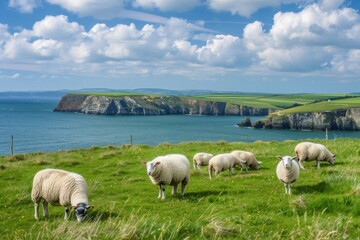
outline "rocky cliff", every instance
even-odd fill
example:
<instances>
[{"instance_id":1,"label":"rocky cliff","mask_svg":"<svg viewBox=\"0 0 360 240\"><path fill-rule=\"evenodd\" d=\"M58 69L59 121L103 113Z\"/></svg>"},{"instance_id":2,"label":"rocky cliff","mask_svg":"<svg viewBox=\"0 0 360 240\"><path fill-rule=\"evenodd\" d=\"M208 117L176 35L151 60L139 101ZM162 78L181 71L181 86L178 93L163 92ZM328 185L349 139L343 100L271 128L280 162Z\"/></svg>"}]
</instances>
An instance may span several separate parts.
<instances>
[{"instance_id":1,"label":"rocky cliff","mask_svg":"<svg viewBox=\"0 0 360 240\"><path fill-rule=\"evenodd\" d=\"M286 129L307 130L326 130L324 129L333 130L360 130L360 108L354 108L350 109L325 112L293 113L295 114L281 115L271 115L265 119L253 123L253 127L258 128Z\"/></svg>"},{"instance_id":2,"label":"rocky cliff","mask_svg":"<svg viewBox=\"0 0 360 240\"><path fill-rule=\"evenodd\" d=\"M109 97L105 96L74 94L69 94L62 97L54 111L69 112L74 112L90 114L113 115L159 115L182 114L218 115L260 116L265 116L269 114L270 109L264 108L256 108L227 103L225 102L205 101L188 98L172 96L161 96L157 97L147 96L139 96Z\"/></svg>"}]
</instances>

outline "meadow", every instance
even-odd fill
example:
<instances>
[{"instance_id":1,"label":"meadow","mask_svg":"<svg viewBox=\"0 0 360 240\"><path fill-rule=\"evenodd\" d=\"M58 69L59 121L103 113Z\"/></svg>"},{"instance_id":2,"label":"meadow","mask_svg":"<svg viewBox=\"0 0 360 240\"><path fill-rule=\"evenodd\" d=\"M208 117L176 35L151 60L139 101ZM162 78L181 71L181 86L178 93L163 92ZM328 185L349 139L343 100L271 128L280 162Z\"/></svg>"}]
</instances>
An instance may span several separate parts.
<instances>
[{"instance_id":1,"label":"meadow","mask_svg":"<svg viewBox=\"0 0 360 240\"><path fill-rule=\"evenodd\" d=\"M131 145L96 147L46 153L41 152L0 157L0 235L2 239L359 239L360 217L360 140L352 139L321 140L311 139L327 146L330 151L337 154L335 164L321 163L321 168L317 169L314 162L307 162L297 182L293 185L292 195L285 195L283 185L276 177L275 171L278 155L293 155L293 150L298 141L244 143L240 142L186 142L178 144L163 143L155 146L141 145ZM242 171L236 168L234 176L227 171L221 173L219 177L209 180L206 166L199 170L191 169L191 178L185 196L171 195L171 188L167 187L165 200L157 199L158 187L153 185L148 178L143 161L149 161L157 156L172 153L180 153L186 155L190 161L196 152L204 151L216 154L231 151L237 149L252 151L263 164L259 170ZM88 183L90 204L94 206L84 223L77 223L73 212L68 221L64 221L64 208L49 206L50 217L46 219L41 216L39 221L34 220L34 210L30 195L33 175L43 168L58 168L79 173L84 176Z\"/></svg>"}]
</instances>

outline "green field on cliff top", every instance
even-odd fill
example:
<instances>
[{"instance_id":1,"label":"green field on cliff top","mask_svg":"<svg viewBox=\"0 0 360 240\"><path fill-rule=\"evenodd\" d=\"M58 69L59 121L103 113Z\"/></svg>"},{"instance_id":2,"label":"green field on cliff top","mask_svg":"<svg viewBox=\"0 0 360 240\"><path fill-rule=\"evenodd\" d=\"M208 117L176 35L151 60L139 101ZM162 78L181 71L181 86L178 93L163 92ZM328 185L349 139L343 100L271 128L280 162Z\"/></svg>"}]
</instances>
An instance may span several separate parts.
<instances>
[{"instance_id":1,"label":"green field on cliff top","mask_svg":"<svg viewBox=\"0 0 360 240\"><path fill-rule=\"evenodd\" d=\"M189 98L206 101L226 102L232 104L236 104L244 106L259 108L268 108L278 110L287 109L280 112L284 114L300 112L331 111L341 109L356 108L360 107L360 94L204 94L199 95L186 96L185 98ZM125 93L117 93L111 92L107 93L91 92L85 93L77 93L75 94L87 95L104 96L111 97L140 96L159 97L165 95L157 94Z\"/></svg>"},{"instance_id":2,"label":"green field on cliff top","mask_svg":"<svg viewBox=\"0 0 360 240\"><path fill-rule=\"evenodd\" d=\"M360 148L360 140L356 139L316 140L310 140L326 145L330 151L337 154L335 164L321 163L321 168L317 169L314 162L305 162L305 169L293 186L292 195L285 195L283 185L277 178L275 172L278 155L293 155L294 147L299 141L243 143L239 142L192 142L176 144L163 143L156 146L138 145L111 146L46 153L38 153L10 156L0 156L0 235L2 239L168 239L325 239L358 239L360 224ZM236 149L252 151L262 163L260 170L243 171L236 169L234 175L230 175L228 171L222 172L219 177L209 180L206 166L199 170L191 169L191 177L185 196L171 195L171 187L166 187L166 200L157 199L158 187L153 185L146 173L145 166L140 162L151 160L157 156L172 153L186 154L190 161L195 153L203 151L215 154L229 152ZM89 210L87 218L83 223L77 223L72 212L69 221L64 221L64 207L49 206L50 218L44 219L40 206L40 221L33 220L34 210L30 195L31 191L32 179L36 172L45 168L58 168L79 173L86 179L89 187L89 200L94 209Z\"/></svg>"}]
</instances>

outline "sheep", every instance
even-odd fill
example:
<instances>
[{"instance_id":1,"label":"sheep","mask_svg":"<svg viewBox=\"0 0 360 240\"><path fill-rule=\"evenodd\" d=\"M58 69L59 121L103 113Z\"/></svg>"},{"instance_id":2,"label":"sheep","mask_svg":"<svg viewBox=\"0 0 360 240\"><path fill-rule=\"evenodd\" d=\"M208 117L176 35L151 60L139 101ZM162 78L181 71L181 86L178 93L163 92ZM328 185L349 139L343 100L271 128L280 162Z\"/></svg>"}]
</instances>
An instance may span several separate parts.
<instances>
[{"instance_id":1,"label":"sheep","mask_svg":"<svg viewBox=\"0 0 360 240\"><path fill-rule=\"evenodd\" d=\"M165 199L165 186L168 185L173 186L172 190L172 194L176 194L178 185L180 182L182 186L181 192L181 196L184 196L185 191L186 187L190 180L190 165L189 161L186 156L179 154L168 154L170 155L161 156L157 157L149 162L143 162L146 166L148 175L151 181L155 185L159 185L159 189L160 187L158 198Z\"/></svg>"},{"instance_id":2,"label":"sheep","mask_svg":"<svg viewBox=\"0 0 360 240\"><path fill-rule=\"evenodd\" d=\"M82 222L85 218L87 210L93 207L88 205L88 190L87 183L81 175L63 170L55 169L45 169L37 172L34 176L31 195L32 200L34 203L35 214L34 216L37 221L39 218L38 213L40 200L43 200L43 213L44 217L48 217L48 205L49 203L54 206L65 206L65 215L64 219L67 221L70 208L74 208L78 222Z\"/></svg>"},{"instance_id":3,"label":"sheep","mask_svg":"<svg viewBox=\"0 0 360 240\"><path fill-rule=\"evenodd\" d=\"M200 169L200 166L208 166L209 162L209 161L214 155L209 153L201 152L197 153L193 156L193 163L194 169Z\"/></svg>"},{"instance_id":4,"label":"sheep","mask_svg":"<svg viewBox=\"0 0 360 240\"><path fill-rule=\"evenodd\" d=\"M320 161L328 161L331 165L334 164L335 159L336 155L330 152L324 145L310 142L302 142L298 144L297 144L294 150L300 165L300 169L305 169L304 166L303 162L306 161L311 161L316 160L316 164L317 168L320 168Z\"/></svg>"},{"instance_id":5,"label":"sheep","mask_svg":"<svg viewBox=\"0 0 360 240\"><path fill-rule=\"evenodd\" d=\"M220 154L216 155L210 159L208 169L209 177L211 181L212 177L212 172L215 171L216 176L218 176L220 172L229 169L230 174L234 174L233 169L236 165L245 165L246 163L245 161L240 159L229 153L222 153L224 154Z\"/></svg>"},{"instance_id":6,"label":"sheep","mask_svg":"<svg viewBox=\"0 0 360 240\"><path fill-rule=\"evenodd\" d=\"M284 156L282 157L280 156L276 157L280 160L277 166L276 171L277 178L282 182L283 182L285 189L285 194L291 194L291 189L292 185L298 178L300 174L300 170L298 162L296 161L296 157Z\"/></svg>"},{"instance_id":7,"label":"sheep","mask_svg":"<svg viewBox=\"0 0 360 240\"><path fill-rule=\"evenodd\" d=\"M244 160L246 163L246 170L247 170L249 166L252 169L258 170L260 165L263 162L257 161L253 153L246 151L238 150L234 150L236 151L232 151L231 154L240 159Z\"/></svg>"}]
</instances>

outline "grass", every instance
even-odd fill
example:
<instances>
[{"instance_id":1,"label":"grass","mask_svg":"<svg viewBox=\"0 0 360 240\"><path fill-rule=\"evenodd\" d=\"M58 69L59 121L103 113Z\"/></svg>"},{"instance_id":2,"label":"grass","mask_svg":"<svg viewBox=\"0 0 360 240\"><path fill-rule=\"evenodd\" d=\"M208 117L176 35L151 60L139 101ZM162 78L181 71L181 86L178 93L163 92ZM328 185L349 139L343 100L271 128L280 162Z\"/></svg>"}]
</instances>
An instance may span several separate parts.
<instances>
[{"instance_id":1,"label":"grass","mask_svg":"<svg viewBox=\"0 0 360 240\"><path fill-rule=\"evenodd\" d=\"M302 112L315 112L330 111L346 109L353 108L360 108L360 97L356 97L354 98L349 98L337 100L328 101L324 101L306 105L292 108L280 111L281 114L288 114Z\"/></svg>"},{"instance_id":2,"label":"grass","mask_svg":"<svg viewBox=\"0 0 360 240\"><path fill-rule=\"evenodd\" d=\"M317 101L323 101L336 98L348 96L344 94L213 94L211 95L203 95L193 96L194 98L199 99L213 101L220 101L247 106L259 108L268 108L277 109L288 108L298 104L305 105Z\"/></svg>"},{"instance_id":3,"label":"grass","mask_svg":"<svg viewBox=\"0 0 360 240\"><path fill-rule=\"evenodd\" d=\"M297 141L241 143L215 142L193 142L174 144L163 143L156 146L138 145L111 146L46 153L24 154L18 157L0 156L0 212L0 234L2 239L359 239L358 230L360 226L360 148L360 139L338 139L329 141L313 140L324 144L338 156L334 166L323 162L320 169L315 169L315 162L305 163L306 170L302 171L299 180L294 184L291 197L284 194L284 188L275 175L276 155L292 155ZM237 169L234 175L224 172L210 181L205 167L200 171L192 169L190 182L184 198L177 195L172 196L170 186L166 190L166 200L157 200L158 188L151 183L141 162L151 160L157 156L172 153L183 153L190 159L197 152L204 151L216 154L230 151L235 149L242 149L254 152L258 159L263 162L260 170L241 171ZM90 204L95 206L84 223L77 223L73 212L69 221L63 221L64 208L49 206L50 218L34 221L33 204L30 197L32 178L38 170L52 167L81 173L88 182Z\"/></svg>"}]
</instances>

